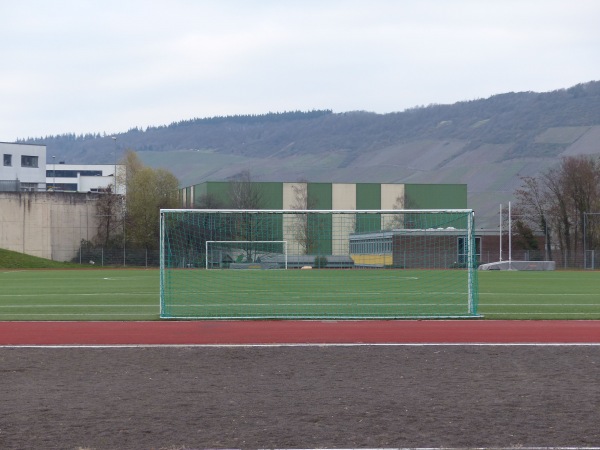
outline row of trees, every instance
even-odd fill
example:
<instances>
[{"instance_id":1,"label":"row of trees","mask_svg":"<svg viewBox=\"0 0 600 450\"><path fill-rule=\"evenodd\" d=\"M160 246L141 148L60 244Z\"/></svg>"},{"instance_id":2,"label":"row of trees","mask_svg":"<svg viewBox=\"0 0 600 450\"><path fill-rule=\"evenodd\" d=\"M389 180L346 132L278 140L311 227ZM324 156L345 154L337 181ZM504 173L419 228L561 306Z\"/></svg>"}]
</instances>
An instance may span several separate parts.
<instances>
[{"instance_id":1,"label":"row of trees","mask_svg":"<svg viewBox=\"0 0 600 450\"><path fill-rule=\"evenodd\" d=\"M126 185L126 195L122 196L115 193L113 187L106 193L100 196L96 204L96 210L99 221L98 231L91 245L96 246L119 248L124 246L136 248L159 249L159 217L161 208L178 208L178 180L172 173L164 169L153 169L144 165L134 151L128 151L121 162L126 170L116 180L117 185Z\"/></svg>"},{"instance_id":2,"label":"row of trees","mask_svg":"<svg viewBox=\"0 0 600 450\"><path fill-rule=\"evenodd\" d=\"M588 156L565 157L558 166L536 177L522 177L522 187L515 192L517 201L514 225L522 236L530 235L532 230L541 230L546 238L546 258L557 259L557 255L553 255L553 250L558 250L564 265L576 266L582 258L584 250L600 249L600 176L600 158Z\"/></svg>"}]
</instances>

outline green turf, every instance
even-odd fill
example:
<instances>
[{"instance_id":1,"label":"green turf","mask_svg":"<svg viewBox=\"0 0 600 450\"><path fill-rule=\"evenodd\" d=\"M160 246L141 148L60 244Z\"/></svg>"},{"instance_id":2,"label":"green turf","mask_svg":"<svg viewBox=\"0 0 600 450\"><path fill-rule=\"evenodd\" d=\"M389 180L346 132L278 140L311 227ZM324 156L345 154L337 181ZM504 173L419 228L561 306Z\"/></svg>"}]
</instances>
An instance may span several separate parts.
<instances>
[{"instance_id":1,"label":"green turf","mask_svg":"<svg viewBox=\"0 0 600 450\"><path fill-rule=\"evenodd\" d=\"M112 270L99 269L85 270L0 270L0 320L159 320L159 270L130 269ZM487 319L600 319L600 272L577 271L533 272L479 271L479 312ZM312 290L315 298L326 298L334 304L338 295L332 287L329 291ZM273 271L280 274L284 273L299 282L307 275L301 271L291 270L286 272ZM275 291L262 294L267 304L280 298L279 294ZM302 285L293 285L286 287L289 296L295 289L299 292ZM406 279L401 282L408 288L412 280ZM220 298L222 302L232 302L233 295L229 298ZM375 292L381 300L385 297L373 288L370 292ZM188 276L201 271L190 270ZM314 276L327 271L314 271ZM392 271L393 273L409 273L402 271Z\"/></svg>"},{"instance_id":2,"label":"green turf","mask_svg":"<svg viewBox=\"0 0 600 450\"><path fill-rule=\"evenodd\" d=\"M0 320L157 320L159 316L159 270L124 269L120 270L19 270L9 271L0 269Z\"/></svg>"},{"instance_id":3,"label":"green turf","mask_svg":"<svg viewBox=\"0 0 600 450\"><path fill-rule=\"evenodd\" d=\"M481 271L479 275L479 312L489 319L600 319L600 271Z\"/></svg>"},{"instance_id":4,"label":"green turf","mask_svg":"<svg viewBox=\"0 0 600 450\"><path fill-rule=\"evenodd\" d=\"M462 317L470 315L467 300L467 272L460 270L286 270L172 270L167 272L165 287L165 317L252 318L385 318L410 317Z\"/></svg>"}]
</instances>

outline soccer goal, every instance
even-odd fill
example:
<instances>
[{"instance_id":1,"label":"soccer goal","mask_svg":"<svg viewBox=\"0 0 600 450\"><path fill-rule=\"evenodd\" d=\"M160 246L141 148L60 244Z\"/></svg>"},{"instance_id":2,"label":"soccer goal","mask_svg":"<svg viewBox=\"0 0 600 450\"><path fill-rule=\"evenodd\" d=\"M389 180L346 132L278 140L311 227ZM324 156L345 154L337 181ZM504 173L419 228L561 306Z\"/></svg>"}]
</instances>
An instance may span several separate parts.
<instances>
[{"instance_id":1,"label":"soccer goal","mask_svg":"<svg viewBox=\"0 0 600 450\"><path fill-rule=\"evenodd\" d=\"M287 210L185 210L161 210L160 317L194 319L284 319L437 318L478 317L477 263L472 210L373 210L321 211Z\"/></svg>"}]
</instances>

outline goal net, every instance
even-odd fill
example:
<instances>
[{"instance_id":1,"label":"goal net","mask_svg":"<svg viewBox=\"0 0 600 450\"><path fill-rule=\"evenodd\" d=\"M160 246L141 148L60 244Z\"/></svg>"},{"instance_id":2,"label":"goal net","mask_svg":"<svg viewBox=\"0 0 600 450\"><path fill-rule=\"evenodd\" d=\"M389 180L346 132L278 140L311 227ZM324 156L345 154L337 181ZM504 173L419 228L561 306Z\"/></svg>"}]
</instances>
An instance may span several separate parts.
<instances>
[{"instance_id":1,"label":"goal net","mask_svg":"<svg viewBox=\"0 0 600 450\"><path fill-rule=\"evenodd\" d=\"M473 215L472 210L370 210L350 211L254 210L161 210L160 318L187 318L218 319L287 318L312 319L477 317L478 294Z\"/></svg>"}]
</instances>

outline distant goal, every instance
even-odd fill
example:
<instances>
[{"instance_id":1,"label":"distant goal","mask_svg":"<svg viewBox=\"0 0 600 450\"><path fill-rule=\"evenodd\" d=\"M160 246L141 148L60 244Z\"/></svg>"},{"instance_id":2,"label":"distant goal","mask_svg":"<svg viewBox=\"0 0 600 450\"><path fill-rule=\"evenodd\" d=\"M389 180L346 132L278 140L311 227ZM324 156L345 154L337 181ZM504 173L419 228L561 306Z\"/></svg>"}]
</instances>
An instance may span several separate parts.
<instances>
[{"instance_id":1,"label":"distant goal","mask_svg":"<svg viewBox=\"0 0 600 450\"><path fill-rule=\"evenodd\" d=\"M237 269L287 269L287 241L206 241L206 262L205 269L222 269L226 268Z\"/></svg>"},{"instance_id":2,"label":"distant goal","mask_svg":"<svg viewBox=\"0 0 600 450\"><path fill-rule=\"evenodd\" d=\"M473 212L469 210L380 210L315 211L295 210L180 210L161 210L160 317L168 319L369 319L478 317L478 291Z\"/></svg>"}]
</instances>

